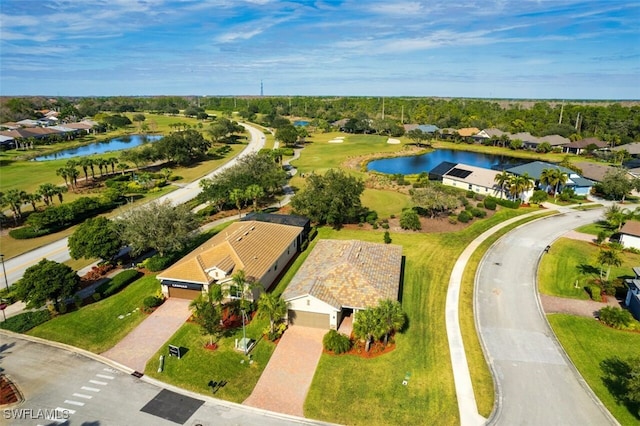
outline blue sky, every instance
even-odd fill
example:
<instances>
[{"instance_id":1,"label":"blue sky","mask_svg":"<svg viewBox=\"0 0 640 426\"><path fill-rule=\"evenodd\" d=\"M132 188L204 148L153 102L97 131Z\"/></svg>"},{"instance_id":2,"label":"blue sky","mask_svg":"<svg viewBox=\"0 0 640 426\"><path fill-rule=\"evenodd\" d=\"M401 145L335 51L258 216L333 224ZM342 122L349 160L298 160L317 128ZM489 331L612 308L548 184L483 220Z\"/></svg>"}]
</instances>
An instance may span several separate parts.
<instances>
[{"instance_id":1,"label":"blue sky","mask_svg":"<svg viewBox=\"0 0 640 426\"><path fill-rule=\"evenodd\" d=\"M262 79L265 95L417 96L582 99L640 99L640 0L478 0L380 1L356 0L334 1L205 0L2 0L0 7L0 95L60 95L259 95Z\"/></svg>"}]
</instances>

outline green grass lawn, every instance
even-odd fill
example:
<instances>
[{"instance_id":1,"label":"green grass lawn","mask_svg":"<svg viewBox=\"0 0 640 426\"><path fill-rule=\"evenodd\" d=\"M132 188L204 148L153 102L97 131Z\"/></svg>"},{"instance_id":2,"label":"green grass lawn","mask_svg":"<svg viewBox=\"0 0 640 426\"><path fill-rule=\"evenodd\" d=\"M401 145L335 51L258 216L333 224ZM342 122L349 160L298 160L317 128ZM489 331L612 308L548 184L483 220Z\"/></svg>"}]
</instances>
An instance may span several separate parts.
<instances>
[{"instance_id":1,"label":"green grass lawn","mask_svg":"<svg viewBox=\"0 0 640 426\"><path fill-rule=\"evenodd\" d=\"M380 219L384 218L388 218L393 214L398 216L403 209L412 205L410 197L405 194L388 190L371 189L367 188L361 197L362 205L377 212Z\"/></svg>"},{"instance_id":2,"label":"green grass lawn","mask_svg":"<svg viewBox=\"0 0 640 426\"><path fill-rule=\"evenodd\" d=\"M209 338L201 334L201 328L193 323L186 323L172 336L168 343L188 348L188 352L180 359L168 357L168 350L166 345L153 356L146 366L145 374L158 379L189 390L206 394L213 394L208 386L209 381L227 381L228 383L216 392L215 397L241 404L251 393L275 349L275 344L265 339L260 339L255 348L250 352L253 362L249 363L243 353L234 349L235 339L242 339L242 328L238 329L218 342L219 347L213 351L205 349L204 344L209 343ZM268 321L254 319L246 328L246 335L257 340L268 325ZM159 360L160 354L165 356L164 369L162 373L158 373Z\"/></svg>"},{"instance_id":3,"label":"green grass lawn","mask_svg":"<svg viewBox=\"0 0 640 426\"><path fill-rule=\"evenodd\" d=\"M123 290L115 295L93 304L84 307L79 310L59 316L31 330L27 334L50 340L64 343L97 353L101 353L111 348L146 318L146 315L135 308L141 308L144 297L158 294L160 290L159 281L153 276L146 276L130 284ZM125 315L124 319L119 319L119 315Z\"/></svg>"},{"instance_id":4,"label":"green grass lawn","mask_svg":"<svg viewBox=\"0 0 640 426\"><path fill-rule=\"evenodd\" d=\"M564 238L560 238L553 245L550 251L542 257L538 272L539 291L543 294L580 299L590 299L583 287L591 285L594 279L599 278L599 266L596 262L599 248L592 243ZM640 255L627 252L622 252L623 264L619 267L611 267L610 279L615 279L634 276L631 268L640 264ZM576 289L576 281L578 284Z\"/></svg>"},{"instance_id":5,"label":"green grass lawn","mask_svg":"<svg viewBox=\"0 0 640 426\"><path fill-rule=\"evenodd\" d=\"M620 331L607 327L593 319L561 314L552 314L547 317L556 335L581 374L598 397L622 425L637 425L640 421L640 415L632 413L625 405L618 402L614 390L608 388L604 380L605 375L601 366L602 361L610 360L616 356L624 360L637 355L640 347L640 333Z\"/></svg>"},{"instance_id":6,"label":"green grass lawn","mask_svg":"<svg viewBox=\"0 0 640 426\"><path fill-rule=\"evenodd\" d=\"M391 233L392 243L402 245L406 260L402 299L403 307L409 318L409 326L405 333L396 336L397 347L393 352L371 359L363 359L353 356L322 356L305 404L305 416L343 424L385 425L390 424L424 424L425 419L437 419L438 425L459 424L457 405L448 345L445 330L445 317L444 310L450 272L457 258L467 244L478 235L499 222L532 210L503 210L485 221L477 221L468 228L455 234ZM317 238L355 239L382 242L382 232L357 230L334 230L322 227ZM408 386L402 386L402 380L407 372L412 373Z\"/></svg>"},{"instance_id":7,"label":"green grass lawn","mask_svg":"<svg viewBox=\"0 0 640 426\"><path fill-rule=\"evenodd\" d=\"M576 231L589 234L596 236L601 232L606 232L608 237L613 233L609 227L606 221L598 221L593 223L589 224L576 228Z\"/></svg>"}]
</instances>

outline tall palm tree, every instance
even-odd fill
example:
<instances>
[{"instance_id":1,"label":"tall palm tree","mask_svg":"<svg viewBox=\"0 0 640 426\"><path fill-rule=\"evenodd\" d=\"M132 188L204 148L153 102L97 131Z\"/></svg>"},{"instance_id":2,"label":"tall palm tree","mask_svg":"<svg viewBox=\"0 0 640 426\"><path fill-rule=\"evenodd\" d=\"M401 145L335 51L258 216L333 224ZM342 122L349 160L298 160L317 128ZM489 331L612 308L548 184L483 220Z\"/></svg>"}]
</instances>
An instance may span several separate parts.
<instances>
[{"instance_id":1,"label":"tall palm tree","mask_svg":"<svg viewBox=\"0 0 640 426\"><path fill-rule=\"evenodd\" d=\"M610 272L612 265L617 267L622 264L622 260L619 250L612 247L607 250L600 250L598 254L598 263L603 266L607 265L607 271L605 281L609 281ZM602 267L600 270L600 277L602 281Z\"/></svg>"},{"instance_id":2,"label":"tall palm tree","mask_svg":"<svg viewBox=\"0 0 640 426\"><path fill-rule=\"evenodd\" d=\"M42 198L46 206L48 206L53 203L53 198L57 193L58 187L51 183L44 183L39 186L37 193L42 196Z\"/></svg>"},{"instance_id":3,"label":"tall palm tree","mask_svg":"<svg viewBox=\"0 0 640 426\"><path fill-rule=\"evenodd\" d=\"M114 157L109 157L106 161L111 166L112 174L115 174L115 165L119 163L119 162L118 158Z\"/></svg>"},{"instance_id":4,"label":"tall palm tree","mask_svg":"<svg viewBox=\"0 0 640 426\"><path fill-rule=\"evenodd\" d=\"M555 185L554 186L554 198L556 197L558 192L561 185L565 185L568 180L568 174L558 169L555 169L554 180Z\"/></svg>"},{"instance_id":5,"label":"tall palm tree","mask_svg":"<svg viewBox=\"0 0 640 426\"><path fill-rule=\"evenodd\" d=\"M27 195L26 191L15 189L9 189L4 196L4 200L6 204L8 204L13 213L15 223L17 224L19 219L22 217L21 207L24 202Z\"/></svg>"},{"instance_id":6,"label":"tall palm tree","mask_svg":"<svg viewBox=\"0 0 640 426\"><path fill-rule=\"evenodd\" d=\"M79 165L82 167L85 177L85 182L89 183L88 182L88 170L93 161L92 159L85 157L84 157L79 161Z\"/></svg>"},{"instance_id":7,"label":"tall palm tree","mask_svg":"<svg viewBox=\"0 0 640 426\"><path fill-rule=\"evenodd\" d=\"M118 168L121 172L124 177L124 175L126 170L128 169L129 165L127 163L121 162L118 164Z\"/></svg>"},{"instance_id":8,"label":"tall palm tree","mask_svg":"<svg viewBox=\"0 0 640 426\"><path fill-rule=\"evenodd\" d=\"M96 162L100 172L100 176L103 177L103 169L107 168L108 164L107 160L103 159L104 158L100 158L96 160Z\"/></svg>"},{"instance_id":9,"label":"tall palm tree","mask_svg":"<svg viewBox=\"0 0 640 426\"><path fill-rule=\"evenodd\" d=\"M253 212L257 212L258 208L257 207L257 202L259 198L264 196L264 191L262 187L256 184L252 184L247 187L245 191L245 195L247 199L253 200Z\"/></svg>"},{"instance_id":10,"label":"tall palm tree","mask_svg":"<svg viewBox=\"0 0 640 426\"><path fill-rule=\"evenodd\" d=\"M72 186L76 188L77 190L77 179L80 173L75 167L76 166L67 166L67 175L69 179L70 182L72 182Z\"/></svg>"},{"instance_id":11,"label":"tall palm tree","mask_svg":"<svg viewBox=\"0 0 640 426\"><path fill-rule=\"evenodd\" d=\"M365 349L368 353L371 344L374 339L378 339L384 335L385 331L382 322L374 309L366 309L357 313L355 321L353 325L353 332L356 337L365 341Z\"/></svg>"},{"instance_id":12,"label":"tall palm tree","mask_svg":"<svg viewBox=\"0 0 640 426\"><path fill-rule=\"evenodd\" d=\"M25 201L31 204L34 212L37 212L36 202L42 201L43 197L37 192L35 193L29 193L25 194L24 201Z\"/></svg>"},{"instance_id":13,"label":"tall palm tree","mask_svg":"<svg viewBox=\"0 0 640 426\"><path fill-rule=\"evenodd\" d=\"M242 205L245 200L245 192L237 188L234 188L229 194L229 199L236 204L237 210L238 208L239 218L241 218L241 209Z\"/></svg>"},{"instance_id":14,"label":"tall palm tree","mask_svg":"<svg viewBox=\"0 0 640 426\"><path fill-rule=\"evenodd\" d=\"M545 185L547 187L554 187L556 182L555 181L555 169L550 168L546 168L542 170L539 180L541 185Z\"/></svg>"},{"instance_id":15,"label":"tall palm tree","mask_svg":"<svg viewBox=\"0 0 640 426\"><path fill-rule=\"evenodd\" d=\"M258 299L258 316L261 318L268 319L270 323L270 334L273 334L275 330L275 324L285 316L287 312L287 304L284 299L272 293L263 292Z\"/></svg>"},{"instance_id":16,"label":"tall palm tree","mask_svg":"<svg viewBox=\"0 0 640 426\"><path fill-rule=\"evenodd\" d=\"M56 174L57 176L61 176L64 180L65 182L65 186L69 187L69 179L68 168L64 167L62 167L56 170Z\"/></svg>"},{"instance_id":17,"label":"tall palm tree","mask_svg":"<svg viewBox=\"0 0 640 426\"><path fill-rule=\"evenodd\" d=\"M406 321L406 317L399 302L386 299L381 301L376 309L385 330L384 337L384 343L387 344L389 335L394 332L400 330L404 325Z\"/></svg>"},{"instance_id":18,"label":"tall palm tree","mask_svg":"<svg viewBox=\"0 0 640 426\"><path fill-rule=\"evenodd\" d=\"M503 170L503 171L495 176L494 180L498 185L500 188L501 194L501 198L505 197L504 196L506 186L508 185L511 179L512 175L511 175L505 170Z\"/></svg>"}]
</instances>

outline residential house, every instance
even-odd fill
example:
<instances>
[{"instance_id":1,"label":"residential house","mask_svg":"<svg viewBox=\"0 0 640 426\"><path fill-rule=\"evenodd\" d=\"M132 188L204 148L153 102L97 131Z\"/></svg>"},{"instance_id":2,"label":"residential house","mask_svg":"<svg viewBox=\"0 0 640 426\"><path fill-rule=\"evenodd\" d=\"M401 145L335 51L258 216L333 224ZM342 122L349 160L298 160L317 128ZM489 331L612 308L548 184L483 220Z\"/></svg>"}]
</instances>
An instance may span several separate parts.
<instances>
[{"instance_id":1,"label":"residential house","mask_svg":"<svg viewBox=\"0 0 640 426\"><path fill-rule=\"evenodd\" d=\"M311 222L308 218L301 216L286 214L255 213L254 213L252 212L243 217L240 221L256 221L280 224L283 225L296 226L303 229L298 238L298 245L302 247L302 244L308 237L311 230Z\"/></svg>"},{"instance_id":2,"label":"residential house","mask_svg":"<svg viewBox=\"0 0 640 426\"><path fill-rule=\"evenodd\" d=\"M619 232L620 234L620 243L624 246L633 248L640 249L640 222L633 220L628 220L622 227Z\"/></svg>"},{"instance_id":3,"label":"residential house","mask_svg":"<svg viewBox=\"0 0 640 426\"><path fill-rule=\"evenodd\" d=\"M604 164L587 162L580 162L574 163L576 167L581 168L581 175L586 178L595 182L601 182L608 171L617 170L618 168L613 166Z\"/></svg>"},{"instance_id":4,"label":"residential house","mask_svg":"<svg viewBox=\"0 0 640 426\"><path fill-rule=\"evenodd\" d=\"M626 279L625 284L627 285L628 289L625 299L625 305L636 319L640 321L640 267L634 267L633 270L635 275L635 279Z\"/></svg>"},{"instance_id":5,"label":"residential house","mask_svg":"<svg viewBox=\"0 0 640 426\"><path fill-rule=\"evenodd\" d=\"M599 149L608 148L609 144L596 138L587 138L577 141L568 143L563 146L563 152L571 154L579 155L586 151L587 147L592 145Z\"/></svg>"},{"instance_id":6,"label":"residential house","mask_svg":"<svg viewBox=\"0 0 640 426\"><path fill-rule=\"evenodd\" d=\"M343 321L357 321L357 311L377 306L379 302L386 299L397 300L399 296L402 266L402 247L398 245L366 242L354 240L324 240L319 240L284 292L282 296L288 304L288 319L291 324L326 329L337 329Z\"/></svg>"},{"instance_id":7,"label":"residential house","mask_svg":"<svg viewBox=\"0 0 640 426\"><path fill-rule=\"evenodd\" d=\"M574 171L565 167L559 166L556 164L539 161L535 161L508 169L507 172L520 176L527 174L531 178L535 181L536 185L539 185L542 171L546 169L557 169L566 174L567 176L567 182L558 189L561 191L563 187L569 187L573 189L577 195L589 195L594 183L590 180L583 177Z\"/></svg>"},{"instance_id":8,"label":"residential house","mask_svg":"<svg viewBox=\"0 0 640 426\"><path fill-rule=\"evenodd\" d=\"M233 275L242 269L248 281L259 282L262 288L256 288L251 291L254 299L264 290L268 289L285 269L300 249L299 236L303 231L303 227L256 221L241 221L232 224L184 257L175 264L158 275L163 293L168 297L194 299L203 292L208 292L210 285L221 285L231 298L239 296L232 282Z\"/></svg>"},{"instance_id":9,"label":"residential house","mask_svg":"<svg viewBox=\"0 0 640 426\"><path fill-rule=\"evenodd\" d=\"M458 163L452 166L446 172L442 173L442 183L446 185L488 196L501 197L502 193L496 183L495 178L498 173L496 170L489 169ZM441 167L439 173L444 169ZM440 165L435 168L440 168Z\"/></svg>"}]
</instances>

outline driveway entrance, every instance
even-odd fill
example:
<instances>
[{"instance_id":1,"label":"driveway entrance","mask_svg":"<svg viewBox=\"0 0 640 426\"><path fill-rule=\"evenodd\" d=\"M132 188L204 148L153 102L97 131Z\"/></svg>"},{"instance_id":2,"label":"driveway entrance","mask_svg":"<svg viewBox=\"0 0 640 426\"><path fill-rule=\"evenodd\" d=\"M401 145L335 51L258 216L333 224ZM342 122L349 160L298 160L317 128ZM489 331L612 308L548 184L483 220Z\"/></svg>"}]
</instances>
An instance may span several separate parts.
<instances>
[{"instance_id":1,"label":"driveway entrance","mask_svg":"<svg viewBox=\"0 0 640 426\"><path fill-rule=\"evenodd\" d=\"M322 339L328 330L297 326L291 326L284 333L251 395L244 401L245 405L286 414L304 417L303 406L320 357L322 353Z\"/></svg>"},{"instance_id":2,"label":"driveway entrance","mask_svg":"<svg viewBox=\"0 0 640 426\"><path fill-rule=\"evenodd\" d=\"M146 363L170 338L186 321L191 315L189 308L191 300L175 298L168 299L114 347L101 354L110 359L140 372L144 372Z\"/></svg>"}]
</instances>

